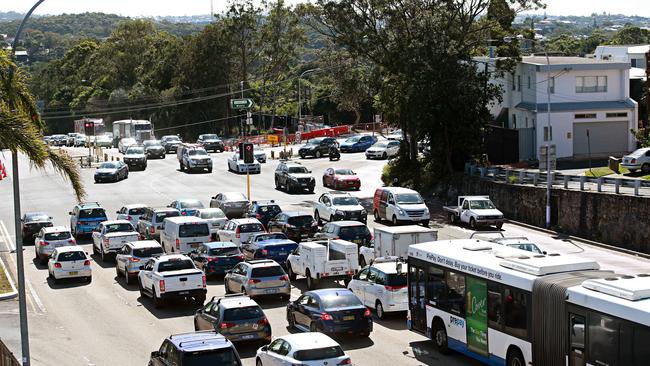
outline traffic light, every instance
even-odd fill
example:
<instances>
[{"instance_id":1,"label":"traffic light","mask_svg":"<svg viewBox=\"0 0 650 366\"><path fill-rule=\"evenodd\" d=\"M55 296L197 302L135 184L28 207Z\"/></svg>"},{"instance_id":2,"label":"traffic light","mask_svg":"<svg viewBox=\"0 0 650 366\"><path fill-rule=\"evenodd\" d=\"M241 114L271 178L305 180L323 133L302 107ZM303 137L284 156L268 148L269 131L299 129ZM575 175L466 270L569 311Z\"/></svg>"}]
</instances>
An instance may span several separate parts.
<instances>
[{"instance_id":1,"label":"traffic light","mask_svg":"<svg viewBox=\"0 0 650 366\"><path fill-rule=\"evenodd\" d=\"M95 128L94 121L88 121L84 122L85 135L88 136L94 136L95 134Z\"/></svg>"},{"instance_id":2,"label":"traffic light","mask_svg":"<svg viewBox=\"0 0 650 366\"><path fill-rule=\"evenodd\" d=\"M251 143L243 143L243 157L244 163L249 164L250 164L254 163L253 144Z\"/></svg>"}]
</instances>

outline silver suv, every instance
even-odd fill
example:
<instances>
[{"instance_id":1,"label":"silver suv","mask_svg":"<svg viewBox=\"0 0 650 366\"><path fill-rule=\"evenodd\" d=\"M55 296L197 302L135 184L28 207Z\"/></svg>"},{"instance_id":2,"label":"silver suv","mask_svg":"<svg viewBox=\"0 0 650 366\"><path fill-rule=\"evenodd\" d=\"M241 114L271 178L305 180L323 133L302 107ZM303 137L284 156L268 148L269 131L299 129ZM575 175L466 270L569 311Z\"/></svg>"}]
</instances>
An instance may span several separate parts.
<instances>
[{"instance_id":1,"label":"silver suv","mask_svg":"<svg viewBox=\"0 0 650 366\"><path fill-rule=\"evenodd\" d=\"M265 341L270 342L272 333L270 324L265 314L260 306L253 300L250 297L239 294L233 294L217 299L214 297L202 308L197 311L194 318L195 331L204 330L215 330L232 342L251 341Z\"/></svg>"},{"instance_id":2,"label":"silver suv","mask_svg":"<svg viewBox=\"0 0 650 366\"><path fill-rule=\"evenodd\" d=\"M254 260L247 262L241 262L228 272L224 278L225 294L236 293L241 293L251 297L255 296L270 295L280 295L283 300L287 300L290 298L291 284L288 276L282 267L276 262L272 260Z\"/></svg>"}]
</instances>

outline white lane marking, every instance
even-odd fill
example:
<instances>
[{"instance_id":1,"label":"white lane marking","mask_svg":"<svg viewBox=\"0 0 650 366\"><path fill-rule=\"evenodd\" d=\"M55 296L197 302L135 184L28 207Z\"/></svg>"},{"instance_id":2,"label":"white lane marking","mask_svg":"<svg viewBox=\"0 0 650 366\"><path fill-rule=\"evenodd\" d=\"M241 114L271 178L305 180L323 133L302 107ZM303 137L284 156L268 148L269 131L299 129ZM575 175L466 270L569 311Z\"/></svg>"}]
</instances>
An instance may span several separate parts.
<instances>
[{"instance_id":1,"label":"white lane marking","mask_svg":"<svg viewBox=\"0 0 650 366\"><path fill-rule=\"evenodd\" d=\"M42 313L46 313L46 309L40 298L37 294L30 281L26 280L26 284L29 291L34 301Z\"/></svg>"},{"instance_id":2,"label":"white lane marking","mask_svg":"<svg viewBox=\"0 0 650 366\"><path fill-rule=\"evenodd\" d=\"M3 221L1 219L0 221L0 226L2 230L2 235L4 238L3 242L4 241L7 245L9 250L11 251L15 251L16 249L15 245Z\"/></svg>"},{"instance_id":3,"label":"white lane marking","mask_svg":"<svg viewBox=\"0 0 650 366\"><path fill-rule=\"evenodd\" d=\"M83 356L83 358L87 363L88 366L95 366L95 364L91 362L91 360L85 356Z\"/></svg>"}]
</instances>

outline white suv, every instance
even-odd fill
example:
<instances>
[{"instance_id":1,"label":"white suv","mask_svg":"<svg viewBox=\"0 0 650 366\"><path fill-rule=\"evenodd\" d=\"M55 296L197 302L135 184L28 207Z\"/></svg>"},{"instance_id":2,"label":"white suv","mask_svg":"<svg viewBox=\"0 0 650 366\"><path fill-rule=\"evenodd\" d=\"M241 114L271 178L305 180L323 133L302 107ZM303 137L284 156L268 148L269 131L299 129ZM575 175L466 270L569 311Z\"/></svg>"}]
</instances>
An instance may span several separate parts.
<instances>
[{"instance_id":1,"label":"white suv","mask_svg":"<svg viewBox=\"0 0 650 366\"><path fill-rule=\"evenodd\" d=\"M296 365L312 366L321 365L352 365L350 357L346 354L338 343L328 336L319 332L308 332L304 333L291 334L276 338L269 345L261 347L257 352L256 357L256 364L267 366Z\"/></svg>"},{"instance_id":2,"label":"white suv","mask_svg":"<svg viewBox=\"0 0 650 366\"><path fill-rule=\"evenodd\" d=\"M249 238L255 234L262 233L266 233L266 230L259 220L252 218L245 218L243 219L234 219L229 221L225 224L224 228L218 231L218 235L219 241L227 241L232 242L240 246L249 240Z\"/></svg>"},{"instance_id":3,"label":"white suv","mask_svg":"<svg viewBox=\"0 0 650 366\"><path fill-rule=\"evenodd\" d=\"M34 241L35 249L35 255L41 264L45 264L56 248L66 246L74 245L78 244L68 228L61 226L54 227L43 227L36 236Z\"/></svg>"},{"instance_id":4,"label":"white suv","mask_svg":"<svg viewBox=\"0 0 650 366\"><path fill-rule=\"evenodd\" d=\"M348 193L326 193L321 195L315 205L314 219L320 224L324 221L332 222L331 221L351 220L363 222L365 224L367 221L367 212L360 203L358 199Z\"/></svg>"},{"instance_id":5,"label":"white suv","mask_svg":"<svg viewBox=\"0 0 650 366\"><path fill-rule=\"evenodd\" d=\"M408 311L408 299L407 276L408 271L407 264L400 262L397 257L380 257L375 259L372 265L368 266L355 275L348 285L348 289L354 292L365 305L374 309L378 318L384 319L387 312Z\"/></svg>"}]
</instances>

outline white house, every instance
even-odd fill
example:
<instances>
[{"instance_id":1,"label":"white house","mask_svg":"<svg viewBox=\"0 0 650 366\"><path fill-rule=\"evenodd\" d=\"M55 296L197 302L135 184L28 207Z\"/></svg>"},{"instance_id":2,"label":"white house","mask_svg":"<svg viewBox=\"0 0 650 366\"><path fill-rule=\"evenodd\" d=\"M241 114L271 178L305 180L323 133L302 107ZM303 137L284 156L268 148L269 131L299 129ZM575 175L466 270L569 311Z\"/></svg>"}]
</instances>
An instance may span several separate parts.
<instances>
[{"instance_id":1,"label":"white house","mask_svg":"<svg viewBox=\"0 0 650 366\"><path fill-rule=\"evenodd\" d=\"M492 82L501 85L504 91L502 102L491 106L491 110L496 119L503 121L507 127L519 130L519 160L539 159L539 147L548 143L556 145L556 158L585 158L590 152L592 156L618 155L635 149L636 142L629 130L638 128L638 103L629 97L629 62L613 61L576 57L550 57L548 66L546 57L529 56L523 58L513 74L507 74L501 77L493 76ZM547 88L550 88L550 132L548 127ZM488 58L476 58L477 63L486 62L493 65L496 60Z\"/></svg>"}]
</instances>

